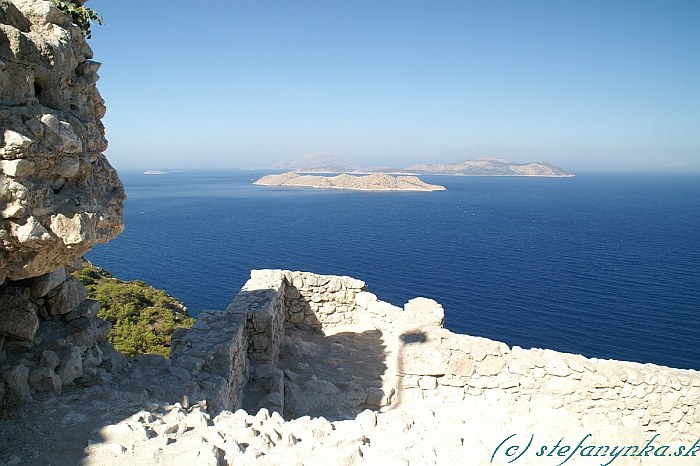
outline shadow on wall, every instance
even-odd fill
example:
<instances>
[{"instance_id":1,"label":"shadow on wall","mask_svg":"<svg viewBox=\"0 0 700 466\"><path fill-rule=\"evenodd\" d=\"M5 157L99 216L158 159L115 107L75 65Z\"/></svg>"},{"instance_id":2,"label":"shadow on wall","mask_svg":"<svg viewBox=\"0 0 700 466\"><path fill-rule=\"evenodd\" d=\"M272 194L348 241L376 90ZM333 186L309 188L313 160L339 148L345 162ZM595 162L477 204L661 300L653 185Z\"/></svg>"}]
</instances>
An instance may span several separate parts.
<instances>
[{"instance_id":1,"label":"shadow on wall","mask_svg":"<svg viewBox=\"0 0 700 466\"><path fill-rule=\"evenodd\" d=\"M280 301L280 311L283 321L279 323L281 332L279 348L270 352L279 356L271 363L250 365L248 384L243 395L243 407L249 412L255 412L262 407L281 413L287 420L304 416L323 417L329 420L353 419L364 409L376 409L388 403L389 396L382 387L387 371L386 344L381 330L370 330L354 332L333 330L334 326L350 323L351 308L346 304L330 300L320 294L308 295L286 282L283 292L285 299ZM261 338L269 339L267 349L276 344L274 324L270 326L258 324L258 328L268 330L259 334ZM277 316L273 314L268 322L275 322ZM256 325L254 313L250 320Z\"/></svg>"},{"instance_id":2,"label":"shadow on wall","mask_svg":"<svg viewBox=\"0 0 700 466\"><path fill-rule=\"evenodd\" d=\"M425 332L418 330L414 330L401 334L399 337L399 346L397 354L397 360L396 365L399 388L402 388L404 384L403 380L403 376L405 373L405 365L406 353L405 348L408 346L415 346L425 344L428 339L427 335ZM399 389L395 397L392 401L391 409L399 408L403 401L403 390Z\"/></svg>"}]
</instances>

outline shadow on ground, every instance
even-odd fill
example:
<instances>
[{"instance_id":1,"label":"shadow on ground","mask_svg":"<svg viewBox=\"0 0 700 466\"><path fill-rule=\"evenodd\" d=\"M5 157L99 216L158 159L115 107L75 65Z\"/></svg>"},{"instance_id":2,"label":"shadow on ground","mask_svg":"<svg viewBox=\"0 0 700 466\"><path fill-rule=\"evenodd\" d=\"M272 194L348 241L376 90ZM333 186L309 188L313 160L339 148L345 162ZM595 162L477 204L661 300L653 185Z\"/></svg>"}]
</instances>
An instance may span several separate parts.
<instances>
[{"instance_id":1,"label":"shadow on ground","mask_svg":"<svg viewBox=\"0 0 700 466\"><path fill-rule=\"evenodd\" d=\"M381 330L343 331L328 334L315 330L286 329L277 367L283 374L283 408L281 413L287 420L303 416L324 417L331 421L347 419L354 419L356 415L365 409L377 409L386 399L383 384L387 371L385 344ZM256 411L264 388L255 382L255 368L252 368L251 382L244 394L244 408L250 411Z\"/></svg>"}]
</instances>

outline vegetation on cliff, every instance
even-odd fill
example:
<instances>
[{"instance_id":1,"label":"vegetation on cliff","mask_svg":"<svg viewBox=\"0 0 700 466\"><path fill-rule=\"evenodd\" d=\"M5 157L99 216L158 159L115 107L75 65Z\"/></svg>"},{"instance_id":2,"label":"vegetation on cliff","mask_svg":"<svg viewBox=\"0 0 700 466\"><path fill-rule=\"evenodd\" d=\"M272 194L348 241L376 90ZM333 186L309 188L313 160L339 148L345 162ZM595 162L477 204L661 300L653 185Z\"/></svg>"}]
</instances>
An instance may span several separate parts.
<instances>
[{"instance_id":1,"label":"vegetation on cliff","mask_svg":"<svg viewBox=\"0 0 700 466\"><path fill-rule=\"evenodd\" d=\"M194 323L194 319L188 315L186 307L162 290L156 289L139 280L126 282L113 278L110 273L86 261L84 267L74 272L74 276L81 281L88 291L88 298L101 301L99 317L112 323L113 327L107 338L117 350L131 357L146 353L158 354L169 357L171 337L176 328L190 328Z\"/></svg>"},{"instance_id":2,"label":"vegetation on cliff","mask_svg":"<svg viewBox=\"0 0 700 466\"><path fill-rule=\"evenodd\" d=\"M95 22L101 25L105 24L102 18L93 10L71 1L51 0L54 5L62 12L71 18L71 20L75 25L79 27L82 33L87 39L91 39L91 23Z\"/></svg>"}]
</instances>

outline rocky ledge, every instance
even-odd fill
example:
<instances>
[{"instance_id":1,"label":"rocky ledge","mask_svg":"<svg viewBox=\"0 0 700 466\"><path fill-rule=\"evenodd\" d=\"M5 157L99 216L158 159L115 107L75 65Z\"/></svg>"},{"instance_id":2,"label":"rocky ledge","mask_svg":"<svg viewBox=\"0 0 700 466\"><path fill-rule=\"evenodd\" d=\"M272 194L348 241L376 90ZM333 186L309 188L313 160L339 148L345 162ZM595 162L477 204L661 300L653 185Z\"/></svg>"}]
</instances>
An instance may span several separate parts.
<instances>
[{"instance_id":1,"label":"rocky ledge","mask_svg":"<svg viewBox=\"0 0 700 466\"><path fill-rule=\"evenodd\" d=\"M393 176L381 173L374 173L363 176L356 176L345 174L331 177L312 175L302 175L292 172L264 176L253 183L253 185L287 187L306 187L324 189L335 189L369 191L438 191L445 190L445 186L428 184L414 176Z\"/></svg>"},{"instance_id":2,"label":"rocky ledge","mask_svg":"<svg viewBox=\"0 0 700 466\"><path fill-rule=\"evenodd\" d=\"M101 119L107 110L96 86L100 64L92 60L93 54L78 28L50 2L30 0L2 0L0 4L0 279L21 280L52 272L80 257L95 244L107 242L123 230L122 212L125 195L121 182L103 154L107 146Z\"/></svg>"}]
</instances>

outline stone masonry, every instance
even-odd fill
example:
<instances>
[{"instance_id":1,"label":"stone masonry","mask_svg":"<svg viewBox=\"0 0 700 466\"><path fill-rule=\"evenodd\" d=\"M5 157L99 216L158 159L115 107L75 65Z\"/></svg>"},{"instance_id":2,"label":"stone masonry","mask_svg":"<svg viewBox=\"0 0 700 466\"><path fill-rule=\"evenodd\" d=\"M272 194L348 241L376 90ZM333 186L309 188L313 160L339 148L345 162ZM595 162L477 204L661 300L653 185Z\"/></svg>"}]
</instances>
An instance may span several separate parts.
<instances>
[{"instance_id":1,"label":"stone masonry","mask_svg":"<svg viewBox=\"0 0 700 466\"><path fill-rule=\"evenodd\" d=\"M413 299L402 308L381 301L367 291L364 282L350 278L277 270L259 270L251 272L251 277L221 318L237 327L227 330L225 355L247 350L247 358L226 357L216 370L217 376L246 373L249 363L275 365L286 328L299 327L322 331L341 326L381 329L396 345L395 360L386 366L396 374L386 374L384 392L396 394L390 399L393 405L417 402L432 404L463 403L471 399L502 397L510 400L529 402L552 409L564 407L580 420L596 419L653 434L677 433L688 439L700 435L700 373L648 364L586 358L582 356L539 349L510 348L504 343L483 338L457 334L443 328L444 312L437 302L424 298ZM207 317L202 323L198 321L185 337L187 341L201 341L182 352L177 346L173 351L174 363L184 354L202 361L213 359L214 348L221 344L210 335L205 338L194 338L210 326ZM229 383L210 384L205 398L220 400L213 405L227 409L239 409L244 380L230 375ZM199 383L208 379L212 374L207 372ZM225 367L228 362L236 367Z\"/></svg>"}]
</instances>

